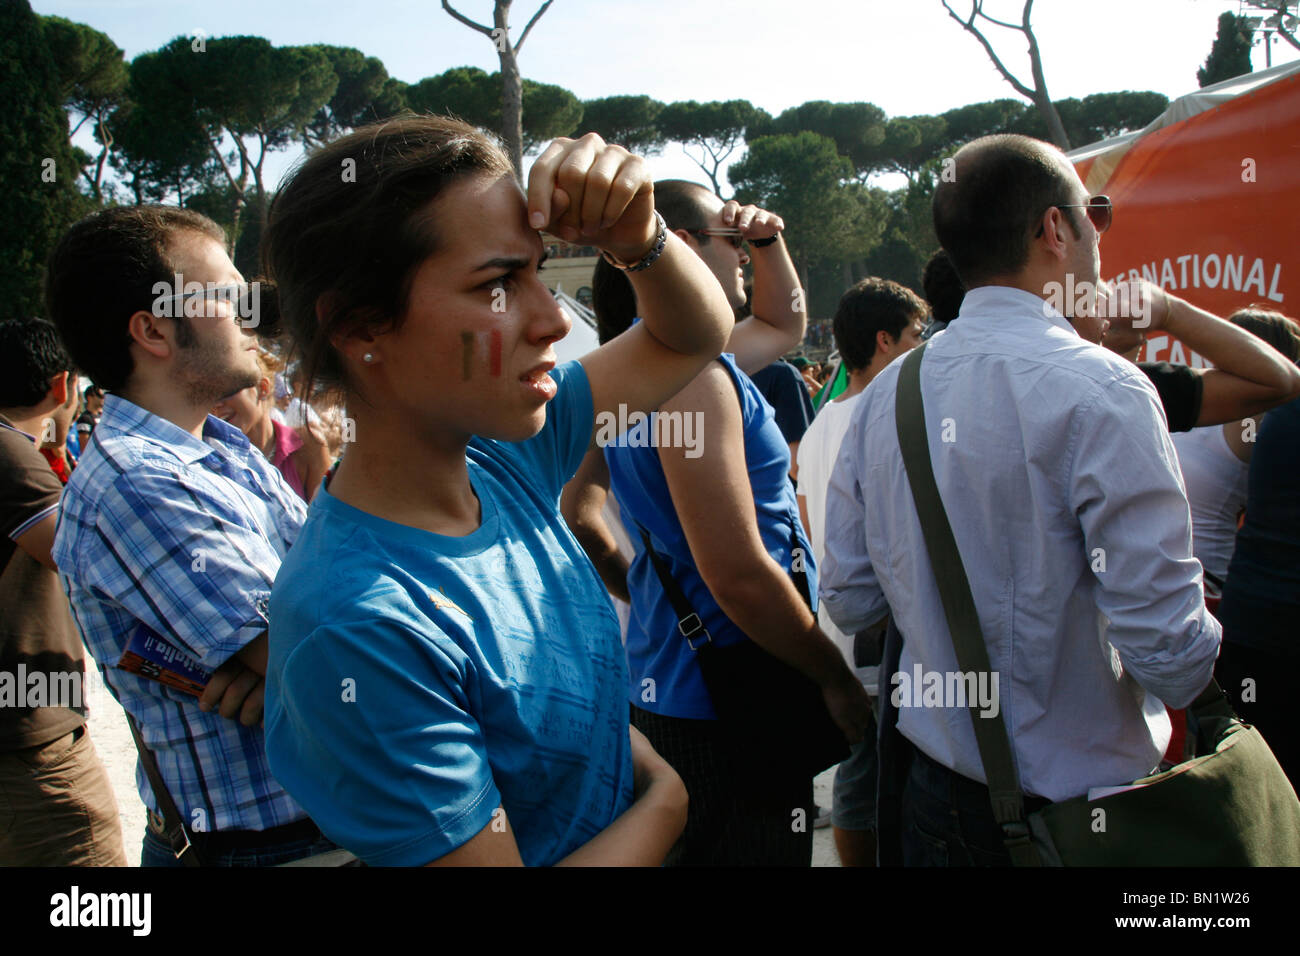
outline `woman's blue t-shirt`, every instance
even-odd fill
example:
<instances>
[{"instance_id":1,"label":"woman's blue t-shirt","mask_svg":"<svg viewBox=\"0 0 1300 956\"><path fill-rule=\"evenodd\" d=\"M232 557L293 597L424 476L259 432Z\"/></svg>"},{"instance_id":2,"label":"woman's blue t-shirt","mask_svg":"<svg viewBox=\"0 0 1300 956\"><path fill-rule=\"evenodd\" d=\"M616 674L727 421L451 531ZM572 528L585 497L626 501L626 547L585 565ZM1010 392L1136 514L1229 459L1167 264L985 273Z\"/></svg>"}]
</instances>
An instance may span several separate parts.
<instances>
[{"instance_id":1,"label":"woman's blue t-shirt","mask_svg":"<svg viewBox=\"0 0 1300 956\"><path fill-rule=\"evenodd\" d=\"M627 578L632 607L627 636L628 698L637 707L665 716L690 719L714 719L716 715L694 653L676 626L678 619L645 552L636 525L643 527L718 647L729 646L749 638L725 615L696 569L686 536L677 516L656 447L651 447L653 437L665 431L651 419L631 429L604 450L611 477L611 486L636 549ZM760 535L767 553L787 572L797 564L806 572L815 610L818 572L798 512L793 485L789 479L790 459L788 444L774 420L773 409L728 352L719 357L735 384L742 414L744 453ZM696 430L701 441L709 441L704 422Z\"/></svg>"},{"instance_id":2,"label":"woman's blue t-shirt","mask_svg":"<svg viewBox=\"0 0 1300 956\"><path fill-rule=\"evenodd\" d=\"M381 519L351 507L321 489L313 500L307 522L281 568L271 595L266 710L267 750L272 772L330 839L374 865L421 865L453 851L494 821L494 810L503 806L525 865L552 865L603 830L632 803L632 779L624 662L617 620L599 576L559 515L557 498L590 444L593 421L592 398L585 372L575 361L551 373L559 388L540 434L518 444L473 438L467 450L470 480L481 505L481 527L465 537L446 537Z\"/></svg>"}]
</instances>

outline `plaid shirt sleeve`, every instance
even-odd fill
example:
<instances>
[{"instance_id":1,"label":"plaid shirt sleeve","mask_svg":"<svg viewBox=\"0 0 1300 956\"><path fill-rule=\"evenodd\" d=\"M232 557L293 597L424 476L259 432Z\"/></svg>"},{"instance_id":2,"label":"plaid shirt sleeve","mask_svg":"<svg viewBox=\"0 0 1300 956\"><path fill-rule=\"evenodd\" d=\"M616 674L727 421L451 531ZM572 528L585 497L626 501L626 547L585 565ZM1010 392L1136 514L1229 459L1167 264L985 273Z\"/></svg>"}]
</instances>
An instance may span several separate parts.
<instances>
[{"instance_id":1,"label":"plaid shirt sleeve","mask_svg":"<svg viewBox=\"0 0 1300 956\"><path fill-rule=\"evenodd\" d=\"M157 467L121 474L100 499L95 531L102 550L88 565L90 590L119 604L140 621L211 669L219 666L267 629L267 604L281 557L237 500L222 495L218 487L200 476L159 461Z\"/></svg>"}]
</instances>

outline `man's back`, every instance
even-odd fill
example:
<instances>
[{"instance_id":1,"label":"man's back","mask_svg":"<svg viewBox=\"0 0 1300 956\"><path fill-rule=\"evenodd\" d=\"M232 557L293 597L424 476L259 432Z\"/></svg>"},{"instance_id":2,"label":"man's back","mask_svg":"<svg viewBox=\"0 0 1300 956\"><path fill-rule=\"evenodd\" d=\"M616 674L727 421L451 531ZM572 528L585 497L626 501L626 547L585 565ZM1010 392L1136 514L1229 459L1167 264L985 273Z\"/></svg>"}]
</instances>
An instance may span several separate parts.
<instances>
[{"instance_id":1,"label":"man's back","mask_svg":"<svg viewBox=\"0 0 1300 956\"><path fill-rule=\"evenodd\" d=\"M1168 741L1169 725L1160 701L1143 694L1142 685L1175 707L1188 704L1209 680L1220 628L1204 610L1199 566L1191 557L1190 521L1173 451L1153 389L1132 366L1079 338L1059 314L1045 319L1042 299L1014 289L990 286L969 293L958 322L928 344L920 376L934 473L968 576L994 671L999 673L996 705L1007 724L1024 790L1057 801L1099 786L1125 783L1154 767ZM953 689L958 668L898 447L894 417L899 365L895 361L863 393L829 489L823 599L842 630L857 631L891 608L906 642L893 693L900 704L899 731L935 760L969 778L984 780L968 712L952 694L936 702L932 673Z\"/></svg>"}]
</instances>

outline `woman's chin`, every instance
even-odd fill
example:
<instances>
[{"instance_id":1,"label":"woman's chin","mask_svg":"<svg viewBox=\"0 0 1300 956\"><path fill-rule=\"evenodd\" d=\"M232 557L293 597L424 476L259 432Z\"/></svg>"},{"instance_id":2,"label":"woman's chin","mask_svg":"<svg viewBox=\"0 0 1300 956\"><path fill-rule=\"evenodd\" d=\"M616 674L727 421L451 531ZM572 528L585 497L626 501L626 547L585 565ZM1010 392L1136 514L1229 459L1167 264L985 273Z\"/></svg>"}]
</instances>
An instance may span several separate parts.
<instances>
[{"instance_id":1,"label":"woman's chin","mask_svg":"<svg viewBox=\"0 0 1300 956\"><path fill-rule=\"evenodd\" d=\"M500 423L499 427L492 428L490 433L486 430L478 432L479 437L488 438L505 442L519 442L527 440L537 435L546 424L546 407L542 406L533 413L529 415L519 417L508 423Z\"/></svg>"}]
</instances>

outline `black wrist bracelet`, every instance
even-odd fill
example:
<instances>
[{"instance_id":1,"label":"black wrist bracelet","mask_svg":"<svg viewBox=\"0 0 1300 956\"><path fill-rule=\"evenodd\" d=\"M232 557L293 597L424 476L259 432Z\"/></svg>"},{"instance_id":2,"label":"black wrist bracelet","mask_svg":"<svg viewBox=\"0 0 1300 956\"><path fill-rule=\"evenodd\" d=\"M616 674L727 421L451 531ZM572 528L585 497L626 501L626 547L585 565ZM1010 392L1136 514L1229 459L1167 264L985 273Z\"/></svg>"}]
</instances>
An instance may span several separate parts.
<instances>
[{"instance_id":1,"label":"black wrist bracelet","mask_svg":"<svg viewBox=\"0 0 1300 956\"><path fill-rule=\"evenodd\" d=\"M629 273L642 271L654 263L662 253L666 243L667 233L666 223L661 214L656 210L654 214L657 225L656 235L650 249L639 261L629 264L625 264L618 260L605 250L601 254L604 260L617 269Z\"/></svg>"},{"instance_id":2,"label":"black wrist bracelet","mask_svg":"<svg viewBox=\"0 0 1300 956\"><path fill-rule=\"evenodd\" d=\"M776 242L779 237L779 233L763 239L756 239L746 240L751 247L760 248L768 246Z\"/></svg>"}]
</instances>

